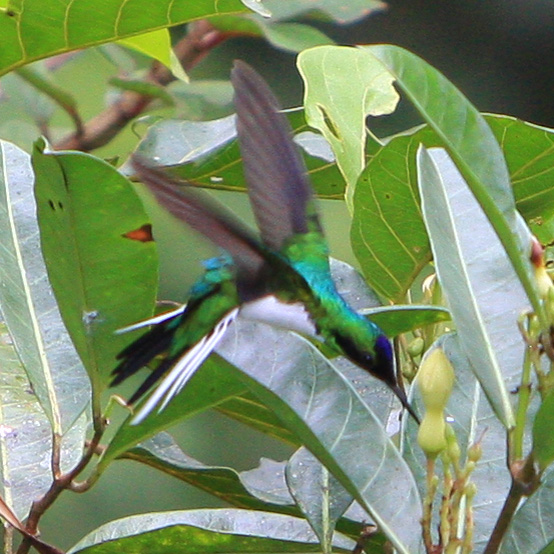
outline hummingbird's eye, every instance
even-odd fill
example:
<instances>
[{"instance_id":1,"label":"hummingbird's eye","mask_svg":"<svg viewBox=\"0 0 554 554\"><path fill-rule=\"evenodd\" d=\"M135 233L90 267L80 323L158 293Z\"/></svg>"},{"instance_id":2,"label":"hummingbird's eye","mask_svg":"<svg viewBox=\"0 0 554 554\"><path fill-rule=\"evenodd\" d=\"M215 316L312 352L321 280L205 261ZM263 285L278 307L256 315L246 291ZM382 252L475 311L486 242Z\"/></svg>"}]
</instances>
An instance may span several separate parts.
<instances>
[{"instance_id":1,"label":"hummingbird's eye","mask_svg":"<svg viewBox=\"0 0 554 554\"><path fill-rule=\"evenodd\" d=\"M336 334L335 336L335 340L337 344L343 352L345 356L358 365L364 368L370 368L374 363L374 359L370 352L359 349L352 340L344 335Z\"/></svg>"}]
</instances>

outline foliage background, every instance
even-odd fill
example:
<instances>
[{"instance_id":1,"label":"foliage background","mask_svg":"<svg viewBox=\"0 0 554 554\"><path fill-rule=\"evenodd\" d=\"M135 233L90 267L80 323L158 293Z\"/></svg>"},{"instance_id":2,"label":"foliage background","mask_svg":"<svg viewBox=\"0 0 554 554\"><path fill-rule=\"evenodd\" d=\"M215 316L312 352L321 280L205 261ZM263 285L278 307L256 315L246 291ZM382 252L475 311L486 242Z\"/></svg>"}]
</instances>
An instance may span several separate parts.
<instances>
[{"instance_id":1,"label":"foliage background","mask_svg":"<svg viewBox=\"0 0 554 554\"><path fill-rule=\"evenodd\" d=\"M445 73L470 99L480 110L504 113L547 126L554 126L554 106L551 101L554 79L554 65L544 62L554 55L554 8L550 2L508 3L500 1L434 2L430 1L390 2L388 10L345 29L322 23L320 28L339 43L393 43L408 48ZM163 477L154 471L130 462L119 462L111 467L96 486L84 496L65 494L44 517L42 525L46 532L44 538L64 548L103 522L128 513L214 505L214 498L188 486ZM229 438L239 424L227 421L222 417L203 414L181 427L179 439L186 451L206 463L228 465L242 470L257 465L259 454L282 460L290 453L287 448L243 427L236 441ZM293 55L278 51L256 39L237 39L229 41L214 51L190 73L192 79L218 78L227 79L232 59L243 58L259 68L286 105L299 104L301 96L300 80L295 68ZM162 255L162 296L177 300L182 299L195 275L190 270L205 253L200 246L191 248L190 241L195 239L172 227L160 217L158 224L164 228L158 238ZM78 97L83 116L87 119L101 110L106 99L106 82L112 73L112 68L95 49L81 54L59 70L62 85ZM36 132L20 122L30 119L21 103L2 101L0 105L0 137L15 141L28 150ZM349 229L344 205L323 205L326 230L335 256L353 263L351 251L342 249ZM117 140L95 152L100 157L131 150L135 140L130 128ZM405 119L400 128L406 128L417 122L414 113L406 106L400 106ZM395 130L384 117L373 127L377 134L389 134ZM228 193L224 198L240 211L244 210L242 199ZM67 116L57 112L53 122L60 127L68 127ZM147 496L145 490L157 490L160 494Z\"/></svg>"}]
</instances>

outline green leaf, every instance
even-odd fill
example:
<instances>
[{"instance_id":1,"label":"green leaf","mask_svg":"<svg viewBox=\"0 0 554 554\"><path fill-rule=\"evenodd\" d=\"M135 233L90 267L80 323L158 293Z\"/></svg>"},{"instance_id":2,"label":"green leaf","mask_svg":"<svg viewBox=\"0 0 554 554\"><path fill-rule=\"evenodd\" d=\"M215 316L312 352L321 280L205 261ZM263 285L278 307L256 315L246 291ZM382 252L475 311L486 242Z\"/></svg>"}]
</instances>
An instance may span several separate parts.
<instances>
[{"instance_id":1,"label":"green leaf","mask_svg":"<svg viewBox=\"0 0 554 554\"><path fill-rule=\"evenodd\" d=\"M438 141L437 135L427 126L416 132L391 139L372 156L357 183L353 198L353 215L351 231L351 241L353 250L369 283L382 296L394 302L402 301L414 279L431 259L431 252L428 238L421 214L419 194L417 187L417 173L415 155L419 144L436 145Z\"/></svg>"},{"instance_id":2,"label":"green leaf","mask_svg":"<svg viewBox=\"0 0 554 554\"><path fill-rule=\"evenodd\" d=\"M554 520L551 516L554 509L554 472L551 468L543 477L541 484L534 494L522 503L511 522L500 548L499 554L519 554L523 551L527 554L550 553L554 545Z\"/></svg>"},{"instance_id":3,"label":"green leaf","mask_svg":"<svg viewBox=\"0 0 554 554\"><path fill-rule=\"evenodd\" d=\"M48 419L34 395L29 393L30 383L15 350L13 343L6 326L0 319L0 418L2 431L0 435L0 450L2 461L0 468L0 483L1 497L13 511L19 519L23 520L27 517L33 501L42 496L48 489L53 481L50 467L51 453L51 427Z\"/></svg>"},{"instance_id":4,"label":"green leaf","mask_svg":"<svg viewBox=\"0 0 554 554\"><path fill-rule=\"evenodd\" d=\"M442 148L427 150L422 146L418 154L420 190L423 203L423 213L431 240L436 268L462 343L476 375L497 415L509 429L514 423L509 391L519 383L524 346L516 323L521 313L529 309L526 296L500 243L487 218L480 208L457 169Z\"/></svg>"},{"instance_id":5,"label":"green leaf","mask_svg":"<svg viewBox=\"0 0 554 554\"><path fill-rule=\"evenodd\" d=\"M184 544L190 552L212 554L219 552L248 552L252 553L269 552L319 552L320 548L317 539L305 521L285 515L234 509L202 509L196 510L146 514L133 516L105 524L85 537L68 552L72 554L79 552L93 553L100 552L104 553L147 552L153 554L182 551ZM349 540L337 535L334 547L338 552L350 551L354 543Z\"/></svg>"},{"instance_id":6,"label":"green leaf","mask_svg":"<svg viewBox=\"0 0 554 554\"><path fill-rule=\"evenodd\" d=\"M384 66L396 80L397 85L415 106L428 124L435 131L495 230L543 327L547 326L544 310L537 291L534 275L528 256L531 245L529 231L522 226L516 209L506 164L499 146L484 118L472 105L441 73L413 54L399 47L385 46L362 47L364 51L382 62Z\"/></svg>"},{"instance_id":7,"label":"green leaf","mask_svg":"<svg viewBox=\"0 0 554 554\"><path fill-rule=\"evenodd\" d=\"M282 424L272 411L267 408L256 396L247 391L239 396L235 396L228 399L217 405L216 409L223 414L258 430L272 437L294 446L299 446L298 438Z\"/></svg>"},{"instance_id":8,"label":"green leaf","mask_svg":"<svg viewBox=\"0 0 554 554\"><path fill-rule=\"evenodd\" d=\"M376 308L360 311L381 328L387 336L392 337L423 327L437 323L451 320L451 313L445 308L439 306L417 305L412 305L385 306L380 308Z\"/></svg>"},{"instance_id":9,"label":"green leaf","mask_svg":"<svg viewBox=\"0 0 554 554\"><path fill-rule=\"evenodd\" d=\"M506 430L493 411L473 373L472 367L457 334L451 333L442 336L433 344L428 353L438 347L442 348L453 366L456 377L453 390L447 405L446 413L455 432L462 456L462 463L465 458L468 446L480 440L483 453L469 479L478 487L473 503L474 537L474 552L482 552L506 498L511 482L511 477L505 461L506 455ZM408 420L404 432L404 455L414 474L422 495L426 493L426 484L427 461L417 442L417 427L412 420ZM421 400L417 386L412 397L412 402L417 406L421 406Z\"/></svg>"},{"instance_id":10,"label":"green leaf","mask_svg":"<svg viewBox=\"0 0 554 554\"><path fill-rule=\"evenodd\" d=\"M145 54L161 63L171 70L175 77L188 83L188 78L179 61L176 57L171 47L171 40L169 32L166 28L154 31L136 36L128 37L117 42Z\"/></svg>"},{"instance_id":11,"label":"green leaf","mask_svg":"<svg viewBox=\"0 0 554 554\"><path fill-rule=\"evenodd\" d=\"M90 386L78 356L68 336L53 296L43 259L40 253L39 230L36 219L36 207L33 195L33 176L29 156L8 142L0 142L0 234L2 238L2 247L0 251L0 305L17 352L32 385L33 391L50 421L53 432L62 435L70 428L87 406L90 398Z\"/></svg>"},{"instance_id":12,"label":"green leaf","mask_svg":"<svg viewBox=\"0 0 554 554\"><path fill-rule=\"evenodd\" d=\"M140 201L131 184L110 165L87 154L65 152L44 153L39 146L34 150L33 161L36 174L35 190L43 251L52 285L65 323L91 379L97 400L111 378L111 373L116 363L115 356L136 334L115 335L116 329L152 315L157 289L157 256L155 244L149 236L149 221Z\"/></svg>"},{"instance_id":13,"label":"green leaf","mask_svg":"<svg viewBox=\"0 0 554 554\"><path fill-rule=\"evenodd\" d=\"M179 395L175 397L165 410L160 413L153 413L143 422L139 425L130 425L131 415L115 434L103 455L99 463L98 471L103 471L113 460L138 444L148 439L171 426L196 414L216 406L228 399L241 394L245 392L246 388L236 376L237 370L224 360L212 355L202 366Z\"/></svg>"},{"instance_id":14,"label":"green leaf","mask_svg":"<svg viewBox=\"0 0 554 554\"><path fill-rule=\"evenodd\" d=\"M305 84L305 97L304 102L307 122L311 126L319 130L331 145L335 154L338 165L347 183L346 201L351 204L354 187L365 165L366 117L393 113L400 97L392 85L394 78L384 71L381 63L366 54L365 50L332 46L321 46L302 52L298 57L297 65ZM344 72L345 67L350 71Z\"/></svg>"},{"instance_id":15,"label":"green leaf","mask_svg":"<svg viewBox=\"0 0 554 554\"><path fill-rule=\"evenodd\" d=\"M554 418L554 394L550 393L543 401L535 417L533 428L533 452L536 460L543 470L551 464L554 459L554 437L552 431L552 422Z\"/></svg>"},{"instance_id":16,"label":"green leaf","mask_svg":"<svg viewBox=\"0 0 554 554\"><path fill-rule=\"evenodd\" d=\"M151 126L146 135L135 151L142 156L150 158L158 164L170 166L185 164L206 156L218 150L236 137L235 115L214 120L201 122L181 120L163 120Z\"/></svg>"},{"instance_id":17,"label":"green leaf","mask_svg":"<svg viewBox=\"0 0 554 554\"><path fill-rule=\"evenodd\" d=\"M270 25L263 25L262 30L268 42L279 48L296 53L300 52L305 49L319 45L328 44L334 44L334 41L322 32L310 26L298 23L275 23Z\"/></svg>"},{"instance_id":18,"label":"green leaf","mask_svg":"<svg viewBox=\"0 0 554 554\"><path fill-rule=\"evenodd\" d=\"M355 391L352 385L307 341L296 335L262 325L238 320L228 331L218 352L242 370L238 373L253 393L277 414L282 421L325 466L371 515L381 530L401 553L415 551L419 542L420 504L414 481L404 462L379 421ZM249 340L253 336L257 337L256 344L263 343L265 348L261 350Z\"/></svg>"},{"instance_id":19,"label":"green leaf","mask_svg":"<svg viewBox=\"0 0 554 554\"><path fill-rule=\"evenodd\" d=\"M340 24L345 24L352 23L365 17L369 16L372 12L386 9L386 4L377 0L351 0L348 2L338 2L335 0L288 0L284 2L281 0L265 0L264 3L272 14L273 19L280 20L289 19L307 13L320 13Z\"/></svg>"},{"instance_id":20,"label":"green leaf","mask_svg":"<svg viewBox=\"0 0 554 554\"><path fill-rule=\"evenodd\" d=\"M331 552L332 539L337 522L353 501L352 497L344 488L308 450L301 448L292 456L287 465L286 472L287 483L294 498L319 539L324 552Z\"/></svg>"},{"instance_id":21,"label":"green leaf","mask_svg":"<svg viewBox=\"0 0 554 554\"><path fill-rule=\"evenodd\" d=\"M138 147L136 152L161 165L173 166L170 172L194 184L205 188L246 191L241 156L233 124L234 116L209 122L194 122L178 120L163 121L152 125ZM305 151L304 159L314 188L318 196L325 198L342 198L344 187L342 179L329 148L322 144L323 138L313 133L307 134L307 126L302 112L291 112L288 117L296 134L295 139ZM126 172L131 173L129 169L125 168Z\"/></svg>"},{"instance_id":22,"label":"green leaf","mask_svg":"<svg viewBox=\"0 0 554 554\"><path fill-rule=\"evenodd\" d=\"M0 12L0 34L3 44L0 54L0 75L36 60L56 54L100 44L191 21L223 14L235 14L248 11L244 3L239 0L195 0L195 2L174 3L169 0L160 0L153 4L148 0L140 0L130 3L125 0L86 0L76 3L66 4L51 0L19 0L10 2L6 11ZM45 14L48 14L47 24L45 24Z\"/></svg>"},{"instance_id":23,"label":"green leaf","mask_svg":"<svg viewBox=\"0 0 554 554\"><path fill-rule=\"evenodd\" d=\"M499 142L504 153L510 174L517 208L542 242L549 243L552 239L552 234L545 227L546 222L554 218L554 188L552 176L554 169L554 130L535 125L506 116L487 116L487 121Z\"/></svg>"},{"instance_id":24,"label":"green leaf","mask_svg":"<svg viewBox=\"0 0 554 554\"><path fill-rule=\"evenodd\" d=\"M227 502L233 506L246 509L261 510L299 515L298 510L293 507L294 501L286 489L283 476L283 486L287 495L273 493L269 495L257 490L253 484L254 475L261 473L261 468L247 472L239 473L233 469L228 467L207 466L185 454L169 434L161 433L122 454L120 458L133 460L147 465L201 489ZM274 487L275 468L271 466L270 470L264 472L264 476L258 478L266 488L271 483Z\"/></svg>"}]
</instances>

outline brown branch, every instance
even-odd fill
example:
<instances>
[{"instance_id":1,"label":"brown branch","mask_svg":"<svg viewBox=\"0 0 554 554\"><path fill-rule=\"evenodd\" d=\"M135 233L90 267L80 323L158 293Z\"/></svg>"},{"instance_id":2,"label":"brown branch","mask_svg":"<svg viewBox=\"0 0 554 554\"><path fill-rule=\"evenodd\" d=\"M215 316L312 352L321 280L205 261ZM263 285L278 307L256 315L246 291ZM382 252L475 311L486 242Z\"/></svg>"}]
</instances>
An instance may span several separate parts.
<instances>
[{"instance_id":1,"label":"brown branch","mask_svg":"<svg viewBox=\"0 0 554 554\"><path fill-rule=\"evenodd\" d=\"M46 511L60 495L63 491L71 488L73 482L88 464L97 450L102 435L102 431L96 432L88 444L86 450L83 456L77 465L67 473L60 475L59 466L59 453L61 445L58 437L54 437L52 460L52 466L54 475L54 479L49 489L42 498L33 503L24 528L15 527L24 534L24 538L17 551L17 554L26 554L32 545L43 554L63 554L61 551L50 545L41 541L37 535L39 522L42 516Z\"/></svg>"},{"instance_id":2,"label":"brown branch","mask_svg":"<svg viewBox=\"0 0 554 554\"><path fill-rule=\"evenodd\" d=\"M118 101L83 125L81 130L59 141L54 148L59 150L66 149L89 151L104 145L117 135L131 120L143 112L155 98L133 91L124 91ZM188 33L174 48L175 53L186 72L197 64L216 46L230 36L214 28L208 20L201 20L190 24ZM176 80L168 68L156 61L152 65L150 70L144 81L148 83L163 87Z\"/></svg>"},{"instance_id":3,"label":"brown branch","mask_svg":"<svg viewBox=\"0 0 554 554\"><path fill-rule=\"evenodd\" d=\"M532 452L526 459L513 463L510 469L512 477L512 483L507 497L499 515L495 526L484 551L484 554L496 554L501 546L502 541L522 498L532 495L540 484L540 476L535 470Z\"/></svg>"}]
</instances>

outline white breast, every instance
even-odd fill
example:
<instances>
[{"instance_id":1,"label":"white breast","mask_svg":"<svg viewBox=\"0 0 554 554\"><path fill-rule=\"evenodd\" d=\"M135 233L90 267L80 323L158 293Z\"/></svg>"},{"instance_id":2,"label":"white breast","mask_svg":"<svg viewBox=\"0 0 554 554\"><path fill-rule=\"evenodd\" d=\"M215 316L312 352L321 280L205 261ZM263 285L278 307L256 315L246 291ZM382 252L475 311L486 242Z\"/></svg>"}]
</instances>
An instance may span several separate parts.
<instances>
[{"instance_id":1,"label":"white breast","mask_svg":"<svg viewBox=\"0 0 554 554\"><path fill-rule=\"evenodd\" d=\"M317 336L315 325L309 313L301 302L292 304L282 302L272 295L268 295L260 299L243 304L240 309L240 316L246 319L258 321L304 334L312 336Z\"/></svg>"}]
</instances>

